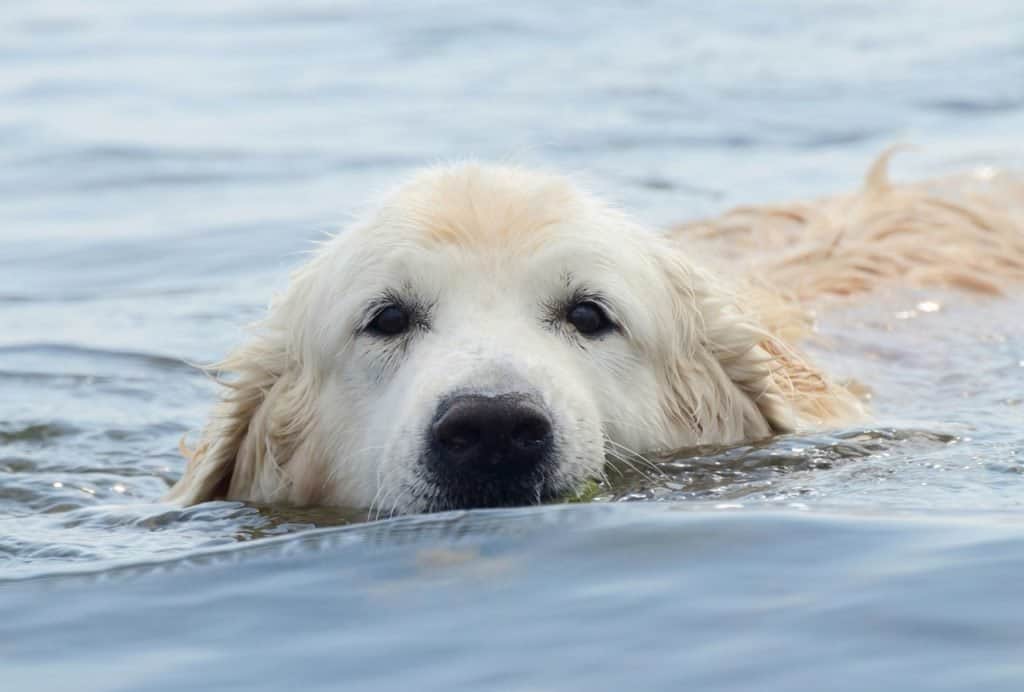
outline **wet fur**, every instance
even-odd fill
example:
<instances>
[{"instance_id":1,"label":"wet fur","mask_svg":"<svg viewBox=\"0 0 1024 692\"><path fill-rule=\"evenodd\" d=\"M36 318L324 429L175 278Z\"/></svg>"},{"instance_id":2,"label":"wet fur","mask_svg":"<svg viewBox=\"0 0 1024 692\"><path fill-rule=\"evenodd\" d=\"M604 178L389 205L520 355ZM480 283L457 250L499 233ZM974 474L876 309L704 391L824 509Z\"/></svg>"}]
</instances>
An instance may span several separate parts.
<instances>
[{"instance_id":1,"label":"wet fur","mask_svg":"<svg viewBox=\"0 0 1024 692\"><path fill-rule=\"evenodd\" d=\"M810 326L808 307L827 299L866 293L889 281L946 285L996 294L1010 281L1024 279L1024 191L1013 178L957 179L910 185L891 185L886 174L887 153L873 166L861 191L810 203L740 208L715 219L684 225L663 236L649 235L559 178L513 169L459 166L423 174L384 205L371 223L403 223L411 217L426 228L432 243L491 243L501 252L532 252L545 244L539 229L557 223L568 213L594 214L638 243L647 243L662 285L651 288L671 299L651 306L660 321L671 326L635 346L650 360L661 385L655 400L634 402L645 414L647 447L637 450L633 432L629 451L654 451L681 439L694 444L731 443L856 419L865 415L858 397L815 367L797 348ZM212 368L225 390L194 450L185 450L189 467L167 498L182 504L225 498L307 505L336 503L334 488L371 481L337 460L356 433L326 425L323 398L325 364L316 344L328 327L316 326L328 310L321 285L338 259L329 244L301 269L244 346ZM380 486L374 499L389 497L389 513L445 508L414 502L395 489ZM599 422L606 452L622 449L613 420ZM726 281L717 267L745 266L745 278ZM583 483L583 468L566 470L566 483ZM366 406L365 401L348 401L347 406ZM447 203L464 197L474 204ZM621 252L633 252L625 241Z\"/></svg>"}]
</instances>

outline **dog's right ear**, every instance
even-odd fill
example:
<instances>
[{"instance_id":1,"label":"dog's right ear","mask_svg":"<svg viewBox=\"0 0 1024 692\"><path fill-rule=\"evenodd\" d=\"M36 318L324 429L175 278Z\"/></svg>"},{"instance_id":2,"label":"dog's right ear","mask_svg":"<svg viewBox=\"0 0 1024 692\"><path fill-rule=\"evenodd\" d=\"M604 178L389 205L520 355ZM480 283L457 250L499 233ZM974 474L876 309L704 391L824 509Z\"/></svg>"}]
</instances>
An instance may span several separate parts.
<instances>
[{"instance_id":1,"label":"dog's right ear","mask_svg":"<svg viewBox=\"0 0 1024 692\"><path fill-rule=\"evenodd\" d=\"M189 451L182 443L182 451L189 461L184 475L169 491L164 500L184 505L217 499L237 499L272 501L286 497L292 489L284 467L290 463L311 462L318 383L288 350L283 333L279 330L259 334L221 363L210 368L225 391L216 405L195 449Z\"/></svg>"},{"instance_id":2,"label":"dog's right ear","mask_svg":"<svg viewBox=\"0 0 1024 692\"><path fill-rule=\"evenodd\" d=\"M184 505L225 498L242 490L241 486L251 484L264 457L272 448L272 404L285 388L287 378L284 349L279 347L272 335L260 335L249 343L233 352L227 359L206 369L225 390L202 433L201 439L194 449L188 449L182 441L181 450L189 461L185 473L166 495L165 500Z\"/></svg>"},{"instance_id":3,"label":"dog's right ear","mask_svg":"<svg viewBox=\"0 0 1024 692\"><path fill-rule=\"evenodd\" d=\"M314 428L319 385L307 346L302 337L303 327L318 309L313 300L312 288L316 283L317 267L323 257L318 257L294 273L286 293L273 302L267 317L255 326L249 340L223 361L206 369L223 388L222 397L216 405L196 447L190 450L181 445L188 462L184 475L165 496L166 501L187 505L215 499L239 499L272 501L286 497L290 489L288 475L282 469L297 457L309 462L313 455Z\"/></svg>"}]
</instances>

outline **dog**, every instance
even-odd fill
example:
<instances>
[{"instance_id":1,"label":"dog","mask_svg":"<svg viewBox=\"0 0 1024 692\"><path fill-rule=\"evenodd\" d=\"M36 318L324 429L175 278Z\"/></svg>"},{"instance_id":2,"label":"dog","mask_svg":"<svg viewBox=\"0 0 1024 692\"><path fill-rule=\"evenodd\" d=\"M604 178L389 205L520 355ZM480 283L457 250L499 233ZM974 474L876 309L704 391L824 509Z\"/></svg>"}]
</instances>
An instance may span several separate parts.
<instances>
[{"instance_id":1,"label":"dog","mask_svg":"<svg viewBox=\"0 0 1024 692\"><path fill-rule=\"evenodd\" d=\"M859 193L809 203L745 208L663 233L646 229L557 174L470 163L426 169L385 197L372 213L323 244L296 273L245 344L214 368L225 391L189 458L186 471L166 499L184 505L220 498L270 504L341 506L366 509L374 516L541 503L566 497L605 473L606 459L710 444L725 445L864 419L865 405L852 388L830 378L798 349L810 326L810 304L868 292L890 281L951 285L995 294L1006 281L1024 278L1024 191L1016 180L995 175L913 185L893 185L887 178L888 152L873 165Z\"/></svg>"}]
</instances>

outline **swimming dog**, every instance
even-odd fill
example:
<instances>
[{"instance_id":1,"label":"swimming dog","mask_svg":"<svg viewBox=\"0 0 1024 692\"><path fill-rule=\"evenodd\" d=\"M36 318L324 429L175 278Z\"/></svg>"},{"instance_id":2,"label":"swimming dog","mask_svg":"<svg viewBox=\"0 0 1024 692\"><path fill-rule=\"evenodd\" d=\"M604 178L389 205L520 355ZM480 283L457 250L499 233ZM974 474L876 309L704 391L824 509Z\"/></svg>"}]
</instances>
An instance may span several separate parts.
<instances>
[{"instance_id":1,"label":"swimming dog","mask_svg":"<svg viewBox=\"0 0 1024 692\"><path fill-rule=\"evenodd\" d=\"M885 154L872 168L860 192L809 203L745 208L663 233L647 229L560 176L513 167L470 163L426 169L385 197L372 213L326 242L294 276L246 343L216 367L224 393L169 500L187 504L217 498L297 505L335 505L366 508L377 515L531 504L563 497L603 474L607 459L708 444L731 444L865 417L859 397L813 364L798 348L809 326L808 305L829 296L861 295L889 281L938 283L997 293L1003 279L1024 278L1023 188L1008 178L894 186L887 178Z\"/></svg>"}]
</instances>

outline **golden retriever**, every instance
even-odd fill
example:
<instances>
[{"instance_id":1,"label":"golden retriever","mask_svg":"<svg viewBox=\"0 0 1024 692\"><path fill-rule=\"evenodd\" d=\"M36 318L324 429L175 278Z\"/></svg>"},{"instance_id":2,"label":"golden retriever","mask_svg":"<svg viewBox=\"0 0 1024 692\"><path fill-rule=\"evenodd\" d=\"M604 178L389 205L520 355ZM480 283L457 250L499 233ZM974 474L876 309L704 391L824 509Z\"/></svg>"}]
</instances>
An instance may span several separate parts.
<instances>
[{"instance_id":1,"label":"golden retriever","mask_svg":"<svg viewBox=\"0 0 1024 692\"><path fill-rule=\"evenodd\" d=\"M559 176L511 167L465 164L427 169L386 197L371 215L326 242L294 277L247 342L220 365L225 391L169 500L183 504L223 498L258 502L367 508L378 515L538 503L563 497L604 473L606 457L743 441L860 418L865 414L858 397L814 366L796 347L809 325L806 306L825 297L866 292L889 280L952 285L996 293L1005 280L1024 278L1024 189L1012 178L992 174L916 185L892 185L886 177L887 154L876 163L859 193L810 203L739 209L714 220L683 226L668 234L651 232Z\"/></svg>"}]
</instances>

